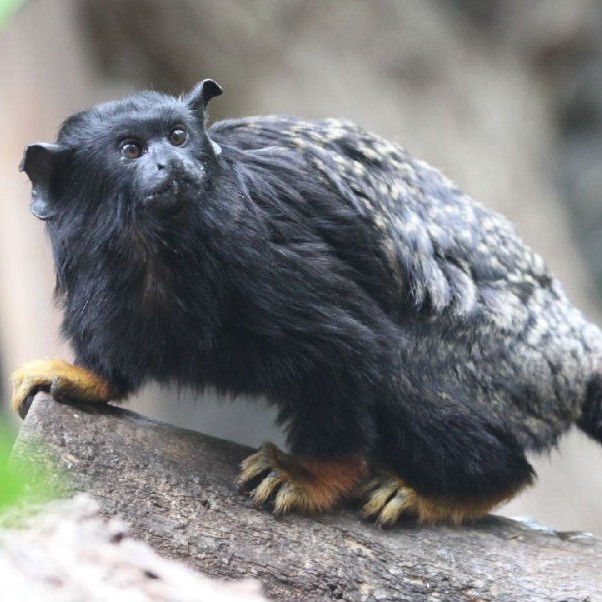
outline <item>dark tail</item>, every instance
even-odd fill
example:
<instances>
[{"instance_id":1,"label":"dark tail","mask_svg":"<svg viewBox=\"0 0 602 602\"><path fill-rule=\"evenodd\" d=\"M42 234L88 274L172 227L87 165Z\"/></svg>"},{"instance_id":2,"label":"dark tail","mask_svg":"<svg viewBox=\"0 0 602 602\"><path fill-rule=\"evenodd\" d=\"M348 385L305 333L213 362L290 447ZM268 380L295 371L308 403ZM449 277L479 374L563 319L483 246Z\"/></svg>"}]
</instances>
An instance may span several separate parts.
<instances>
[{"instance_id":1,"label":"dark tail","mask_svg":"<svg viewBox=\"0 0 602 602\"><path fill-rule=\"evenodd\" d=\"M586 400L582 409L582 413L576 425L589 436L602 444L602 373L598 373L588 382Z\"/></svg>"}]
</instances>

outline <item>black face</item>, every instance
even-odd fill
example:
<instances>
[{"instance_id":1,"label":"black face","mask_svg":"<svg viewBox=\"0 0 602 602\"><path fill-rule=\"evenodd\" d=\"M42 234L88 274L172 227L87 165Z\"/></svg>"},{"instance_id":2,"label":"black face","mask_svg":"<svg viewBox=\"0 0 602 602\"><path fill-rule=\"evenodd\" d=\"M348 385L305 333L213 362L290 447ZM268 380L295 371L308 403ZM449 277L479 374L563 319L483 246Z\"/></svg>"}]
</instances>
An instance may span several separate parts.
<instances>
[{"instance_id":1,"label":"black face","mask_svg":"<svg viewBox=\"0 0 602 602\"><path fill-rule=\"evenodd\" d=\"M55 222L76 220L90 224L90 220L107 220L123 225L147 219L159 224L164 220L182 213L201 196L210 170L215 163L216 148L207 137L204 126L204 108L209 98L222 92L216 84L207 79L182 99L153 92L143 92L123 100L100 105L71 117L63 124L56 144L38 144L27 147L21 167L29 174L33 187L32 213L41 219Z\"/></svg>"},{"instance_id":2,"label":"black face","mask_svg":"<svg viewBox=\"0 0 602 602\"><path fill-rule=\"evenodd\" d=\"M68 146L76 148L72 163L79 164L78 171L86 170L87 163L92 163L95 177L86 183L90 184L98 178L105 189L101 202L122 205L121 211L138 219L149 217L158 219L178 214L186 210L188 205L195 202L202 192L207 170L213 158L212 151L203 129L199 127L196 116L178 106L163 106L146 112L126 110L123 114L101 122L101 126L94 138L97 144L91 148L81 137L81 126L67 123L59 137L59 141L66 141ZM89 120L85 119L83 126L89 133Z\"/></svg>"}]
</instances>

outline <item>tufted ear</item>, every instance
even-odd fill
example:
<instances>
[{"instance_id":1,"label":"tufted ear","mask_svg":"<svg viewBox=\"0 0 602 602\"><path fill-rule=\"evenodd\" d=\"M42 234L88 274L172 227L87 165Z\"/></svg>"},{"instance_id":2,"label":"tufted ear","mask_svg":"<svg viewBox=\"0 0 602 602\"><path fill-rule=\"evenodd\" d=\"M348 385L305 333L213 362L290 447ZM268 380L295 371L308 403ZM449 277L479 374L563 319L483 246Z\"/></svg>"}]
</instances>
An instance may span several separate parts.
<instances>
[{"instance_id":1,"label":"tufted ear","mask_svg":"<svg viewBox=\"0 0 602 602\"><path fill-rule=\"evenodd\" d=\"M210 79L205 79L198 84L184 97L184 101L195 111L203 111L211 99L222 94L222 88L214 81Z\"/></svg>"},{"instance_id":2,"label":"tufted ear","mask_svg":"<svg viewBox=\"0 0 602 602\"><path fill-rule=\"evenodd\" d=\"M32 200L30 208L33 215L42 220L52 219L55 215L55 210L51 207L50 198L50 187L53 175L66 158L69 150L59 144L37 143L26 147L18 170L26 172L32 183Z\"/></svg>"}]
</instances>

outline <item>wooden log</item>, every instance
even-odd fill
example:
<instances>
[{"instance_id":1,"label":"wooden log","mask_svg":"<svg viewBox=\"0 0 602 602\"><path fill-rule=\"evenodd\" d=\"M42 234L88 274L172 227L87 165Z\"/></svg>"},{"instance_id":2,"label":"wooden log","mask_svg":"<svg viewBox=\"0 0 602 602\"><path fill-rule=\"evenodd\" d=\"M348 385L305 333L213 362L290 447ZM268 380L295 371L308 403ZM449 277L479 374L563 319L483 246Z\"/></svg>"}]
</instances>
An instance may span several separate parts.
<instances>
[{"instance_id":1,"label":"wooden log","mask_svg":"<svg viewBox=\"0 0 602 602\"><path fill-rule=\"evenodd\" d=\"M163 558L144 543L130 537L127 525L119 519L106 520L100 517L98 503L88 494L79 494L71 499L54 501L35 508L35 512L27 505L2 514L0 522L5 527L0 529L0 575L2 579L1 600L9 602L103 602L121 600L132 600L136 602L198 602L202 600L214 602L266 602L267 598L260 595L260 583L250 580L226 582L205 577L178 562Z\"/></svg>"},{"instance_id":2,"label":"wooden log","mask_svg":"<svg viewBox=\"0 0 602 602\"><path fill-rule=\"evenodd\" d=\"M268 511L255 509L248 498L238 492L234 483L240 461L250 452L249 448L164 424L114 406L70 405L56 403L49 395L39 392L22 427L14 451L15 461L33 476L42 469L50 483L61 483L64 492L87 491L100 501L104 515L121 517L131 525L132 534L164 555L182 561L198 571L214 576L233 578L252 577L261 581L268 596L277 600L385 600L390 601L443 600L447 602L528 600L532 602L602 601L602 540L590 535L532 528L520 522L491 516L464 527L402 525L385 531L362 521L356 508L350 507L316 517L289 515L276 519Z\"/></svg>"}]
</instances>

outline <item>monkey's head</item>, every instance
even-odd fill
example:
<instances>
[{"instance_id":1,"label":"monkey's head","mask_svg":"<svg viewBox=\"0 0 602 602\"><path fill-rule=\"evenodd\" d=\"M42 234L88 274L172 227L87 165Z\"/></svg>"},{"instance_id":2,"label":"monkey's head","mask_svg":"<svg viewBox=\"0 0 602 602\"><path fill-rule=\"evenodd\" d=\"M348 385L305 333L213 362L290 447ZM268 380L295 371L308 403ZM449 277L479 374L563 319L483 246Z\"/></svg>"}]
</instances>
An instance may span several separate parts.
<instances>
[{"instance_id":1,"label":"monkey's head","mask_svg":"<svg viewBox=\"0 0 602 602\"><path fill-rule=\"evenodd\" d=\"M203 80L190 93L178 98L155 92L142 92L122 100L99 105L70 117L62 125L56 144L38 143L26 147L20 169L26 172L32 183L32 212L38 218L49 221L54 226L62 221L98 227L101 221L110 221L115 226L133 221L158 223L182 212L201 195L220 149L208 138L205 128L205 108L210 99L221 94L221 88L213 80Z\"/></svg>"}]
</instances>

